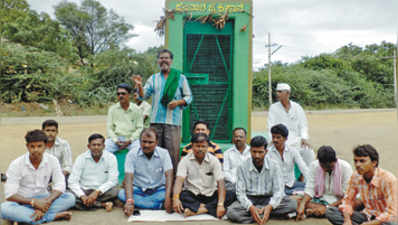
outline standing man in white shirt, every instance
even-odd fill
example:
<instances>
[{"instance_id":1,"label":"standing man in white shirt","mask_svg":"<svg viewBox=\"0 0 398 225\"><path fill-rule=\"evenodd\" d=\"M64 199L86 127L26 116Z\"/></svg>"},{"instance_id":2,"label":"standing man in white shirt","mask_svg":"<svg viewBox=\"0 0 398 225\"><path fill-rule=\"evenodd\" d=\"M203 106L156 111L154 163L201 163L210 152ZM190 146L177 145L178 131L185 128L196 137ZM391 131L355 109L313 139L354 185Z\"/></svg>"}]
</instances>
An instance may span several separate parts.
<instances>
[{"instance_id":1,"label":"standing man in white shirt","mask_svg":"<svg viewBox=\"0 0 398 225\"><path fill-rule=\"evenodd\" d=\"M118 190L117 186L118 182L117 158L111 153L107 151L103 151L105 147L105 138L100 134L93 134L88 139L88 150L77 157L71 175L69 178L69 187L76 197L76 204L75 208L82 210L85 210L97 208L104 208L109 212L113 209L113 200L117 199Z\"/></svg>"},{"instance_id":2,"label":"standing man in white shirt","mask_svg":"<svg viewBox=\"0 0 398 225\"><path fill-rule=\"evenodd\" d=\"M57 158L45 152L47 139L46 134L40 130L34 130L28 132L25 137L28 153L19 157L11 163L7 171L7 181L4 186L6 202L1 204L1 217L5 220L24 223L35 224L39 224L63 219L70 220L72 213L66 210L74 206L75 202L75 197L69 193L64 193L65 189L65 178L63 174ZM50 194L47 189L51 177L54 185Z\"/></svg>"},{"instance_id":3,"label":"standing man in white shirt","mask_svg":"<svg viewBox=\"0 0 398 225\"><path fill-rule=\"evenodd\" d=\"M269 149L267 157L269 157L278 163L278 165L282 170L282 175L285 188L285 193L288 195L294 195L299 192L304 192L305 183L295 180L294 167L296 163L306 179L308 179L308 168L299 153L296 149L292 148L286 144L288 138L289 132L285 125L281 124L277 124L271 128L272 139L273 145Z\"/></svg>"},{"instance_id":4,"label":"standing man in white shirt","mask_svg":"<svg viewBox=\"0 0 398 225\"><path fill-rule=\"evenodd\" d=\"M224 162L223 166L224 172L225 186L227 190L230 190L235 192L235 188L237 176L237 169L240 164L245 160L250 157L250 147L246 143L247 139L247 132L243 127L238 127L233 130L233 134L232 141L234 146L228 149L224 153Z\"/></svg>"},{"instance_id":5,"label":"standing man in white shirt","mask_svg":"<svg viewBox=\"0 0 398 225\"><path fill-rule=\"evenodd\" d=\"M270 131L273 126L277 124L284 124L288 128L289 132L289 137L287 140L286 144L291 148L297 149L308 167L310 163L315 160L315 156L313 151L310 147L308 140L309 139L307 118L303 109L299 104L289 99L291 91L291 87L285 83L278 83L276 89L277 93L277 97L279 101L271 105L269 109L268 116L267 125L270 137L272 136Z\"/></svg>"},{"instance_id":6,"label":"standing man in white shirt","mask_svg":"<svg viewBox=\"0 0 398 225\"><path fill-rule=\"evenodd\" d=\"M305 187L305 194L303 198L300 202L297 209L297 220L304 219L304 215L309 216L324 217L325 214L328 207L337 207L341 204L345 192L346 192L350 178L353 172L350 164L342 159L337 159L335 150L330 146L322 146L318 149L317 156L318 160L311 163L309 170L309 177L307 180Z\"/></svg>"},{"instance_id":7,"label":"standing man in white shirt","mask_svg":"<svg viewBox=\"0 0 398 225\"><path fill-rule=\"evenodd\" d=\"M150 124L150 116L152 108L150 104L148 102L141 99L140 100L139 94L137 89L135 89L133 96L134 101L137 107L141 110L143 118L143 122L144 128L149 128Z\"/></svg>"},{"instance_id":8,"label":"standing man in white shirt","mask_svg":"<svg viewBox=\"0 0 398 225\"><path fill-rule=\"evenodd\" d=\"M71 172L72 166L72 155L70 146L68 142L58 136L59 132L59 126L57 121L53 120L47 120L42 123L42 128L43 132L47 135L48 140L46 146L46 152L56 157L60 163L62 171L67 180L68 177Z\"/></svg>"}]
</instances>

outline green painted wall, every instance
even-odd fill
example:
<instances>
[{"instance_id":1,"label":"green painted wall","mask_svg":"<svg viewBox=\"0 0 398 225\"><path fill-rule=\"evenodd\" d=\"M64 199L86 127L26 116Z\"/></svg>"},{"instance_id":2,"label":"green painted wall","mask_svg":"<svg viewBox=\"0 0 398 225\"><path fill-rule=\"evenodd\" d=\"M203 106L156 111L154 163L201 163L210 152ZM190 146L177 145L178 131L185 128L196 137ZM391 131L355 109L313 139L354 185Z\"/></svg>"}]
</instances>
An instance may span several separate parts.
<instances>
[{"instance_id":1,"label":"green painted wall","mask_svg":"<svg viewBox=\"0 0 398 225\"><path fill-rule=\"evenodd\" d=\"M173 67L183 70L184 61L184 18L189 17L196 18L204 15L208 15L211 12L220 15L224 14L227 9L229 12L229 19L232 19L234 24L233 39L233 49L232 100L232 128L237 127L245 127L249 132L248 137L250 137L251 123L251 91L252 69L252 1L248 0L209 0L205 1L201 0L166 0L166 9L171 10L177 10L174 14L174 19L168 19L166 24L165 43L166 47L170 49L174 54ZM189 130L189 126L184 119L183 130ZM184 112L184 117L189 116L189 112ZM242 31L243 26L247 29ZM191 134L182 134L186 136Z\"/></svg>"}]
</instances>

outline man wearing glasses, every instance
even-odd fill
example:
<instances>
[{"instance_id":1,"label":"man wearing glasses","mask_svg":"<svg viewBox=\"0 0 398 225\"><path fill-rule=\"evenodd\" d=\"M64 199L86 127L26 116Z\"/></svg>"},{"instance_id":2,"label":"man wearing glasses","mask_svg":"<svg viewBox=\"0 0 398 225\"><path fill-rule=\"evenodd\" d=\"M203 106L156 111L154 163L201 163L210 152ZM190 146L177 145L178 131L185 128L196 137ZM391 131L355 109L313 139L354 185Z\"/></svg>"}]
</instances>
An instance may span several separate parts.
<instances>
[{"instance_id":1,"label":"man wearing glasses","mask_svg":"<svg viewBox=\"0 0 398 225\"><path fill-rule=\"evenodd\" d=\"M141 111L135 104L130 102L130 96L132 89L131 85L124 83L117 85L117 98L119 102L111 106L108 111L107 122L107 133L108 137L105 143L106 150L113 153L126 148L130 150L135 146L139 144L138 139L141 132L143 128L143 116Z\"/></svg>"}]
</instances>

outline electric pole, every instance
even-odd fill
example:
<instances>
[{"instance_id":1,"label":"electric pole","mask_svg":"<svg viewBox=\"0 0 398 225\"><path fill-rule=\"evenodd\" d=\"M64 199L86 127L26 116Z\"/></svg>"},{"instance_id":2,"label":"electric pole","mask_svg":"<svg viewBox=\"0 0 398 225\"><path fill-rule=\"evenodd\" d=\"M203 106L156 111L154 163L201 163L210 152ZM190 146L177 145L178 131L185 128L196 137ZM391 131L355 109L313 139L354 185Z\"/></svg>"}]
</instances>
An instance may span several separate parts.
<instances>
[{"instance_id":1,"label":"electric pole","mask_svg":"<svg viewBox=\"0 0 398 225\"><path fill-rule=\"evenodd\" d=\"M273 104L272 103L272 84L271 69L272 65L271 56L276 52L283 46L281 45L275 44L271 44L271 35L269 31L268 34L268 44L264 46L268 48L268 95L269 105ZM279 46L273 51L271 51L273 46Z\"/></svg>"}]
</instances>

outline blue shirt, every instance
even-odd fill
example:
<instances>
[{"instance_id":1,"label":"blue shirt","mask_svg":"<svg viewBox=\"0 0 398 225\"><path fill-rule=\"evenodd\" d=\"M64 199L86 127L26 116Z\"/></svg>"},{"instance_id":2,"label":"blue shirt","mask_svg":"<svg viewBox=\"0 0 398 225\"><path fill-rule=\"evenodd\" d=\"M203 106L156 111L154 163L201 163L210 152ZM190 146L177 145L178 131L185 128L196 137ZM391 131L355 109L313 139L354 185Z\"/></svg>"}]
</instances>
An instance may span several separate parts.
<instances>
[{"instance_id":1,"label":"blue shirt","mask_svg":"<svg viewBox=\"0 0 398 225\"><path fill-rule=\"evenodd\" d=\"M141 148L141 147L130 150L126 157L125 166L125 173L130 173L134 174L133 186L136 186L140 188L144 191L148 189L156 188L165 185L165 172L173 169L170 156L167 150L157 146L154 151L153 155L150 159L145 155Z\"/></svg>"},{"instance_id":2,"label":"blue shirt","mask_svg":"<svg viewBox=\"0 0 398 225\"><path fill-rule=\"evenodd\" d=\"M166 81L162 73L158 73L151 76L146 82L144 88L144 94L143 98L147 99L152 96L152 106L151 123L167 124L181 126L182 120L182 112L185 106L178 106L172 110L169 109L160 102L162 98ZM192 93L187 80L185 76L181 74L179 81L179 85L177 89L173 100L179 100L184 99L187 105L191 103L192 99Z\"/></svg>"}]
</instances>

